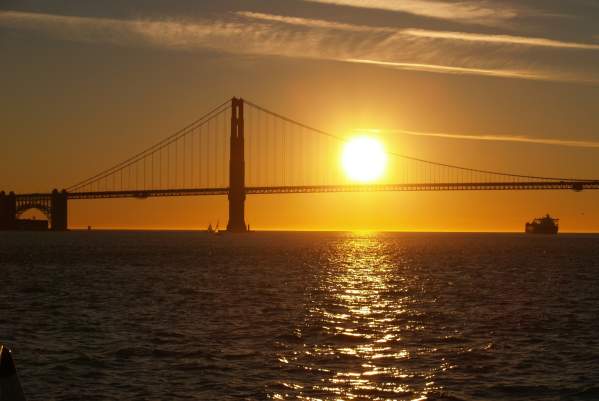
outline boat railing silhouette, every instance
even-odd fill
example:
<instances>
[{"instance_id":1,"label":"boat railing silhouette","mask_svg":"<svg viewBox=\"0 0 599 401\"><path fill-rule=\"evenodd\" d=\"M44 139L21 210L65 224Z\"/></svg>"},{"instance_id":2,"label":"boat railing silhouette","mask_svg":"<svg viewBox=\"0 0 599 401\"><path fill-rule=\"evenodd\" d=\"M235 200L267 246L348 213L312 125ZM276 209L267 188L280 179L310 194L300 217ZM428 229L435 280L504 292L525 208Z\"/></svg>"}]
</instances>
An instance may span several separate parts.
<instances>
[{"instance_id":1,"label":"boat railing silhouette","mask_svg":"<svg viewBox=\"0 0 599 401\"><path fill-rule=\"evenodd\" d=\"M25 397L17 374L10 350L2 345L0 345L0 400L25 401Z\"/></svg>"}]
</instances>

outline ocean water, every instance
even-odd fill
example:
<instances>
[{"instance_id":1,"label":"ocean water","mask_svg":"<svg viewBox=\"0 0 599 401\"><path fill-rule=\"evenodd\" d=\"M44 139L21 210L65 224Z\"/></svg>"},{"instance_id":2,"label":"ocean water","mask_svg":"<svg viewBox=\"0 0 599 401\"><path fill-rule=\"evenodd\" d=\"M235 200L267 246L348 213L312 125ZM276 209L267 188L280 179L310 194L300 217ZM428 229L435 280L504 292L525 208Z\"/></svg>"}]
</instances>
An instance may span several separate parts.
<instances>
[{"instance_id":1,"label":"ocean water","mask_svg":"<svg viewBox=\"0 0 599 401\"><path fill-rule=\"evenodd\" d=\"M195 232L89 232L53 233L0 233L0 342L10 346L28 400L254 400L273 399L442 400L599 400L599 235L571 235L543 237L508 234L274 233L214 236Z\"/></svg>"}]
</instances>

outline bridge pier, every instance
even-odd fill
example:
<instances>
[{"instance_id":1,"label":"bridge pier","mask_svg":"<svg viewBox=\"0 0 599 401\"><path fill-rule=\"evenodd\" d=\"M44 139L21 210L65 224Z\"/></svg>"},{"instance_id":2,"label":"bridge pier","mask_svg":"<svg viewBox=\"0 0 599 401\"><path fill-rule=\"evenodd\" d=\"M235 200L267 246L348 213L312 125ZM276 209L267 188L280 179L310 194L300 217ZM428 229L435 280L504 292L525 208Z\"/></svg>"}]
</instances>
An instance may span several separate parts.
<instances>
[{"instance_id":1,"label":"bridge pier","mask_svg":"<svg viewBox=\"0 0 599 401\"><path fill-rule=\"evenodd\" d=\"M245 173L244 150L244 132L243 99L232 98L231 121L230 152L229 174L230 172L228 197L229 203L229 220L227 226L227 230L231 232L247 232L245 220L245 200L246 196L245 189Z\"/></svg>"},{"instance_id":2,"label":"bridge pier","mask_svg":"<svg viewBox=\"0 0 599 401\"><path fill-rule=\"evenodd\" d=\"M51 230L56 231L66 231L68 228L68 204L67 206L68 197L67 192L63 189L60 193L57 189L53 189L51 196Z\"/></svg>"},{"instance_id":3,"label":"bridge pier","mask_svg":"<svg viewBox=\"0 0 599 401\"><path fill-rule=\"evenodd\" d=\"M3 191L0 194L0 230L16 230L16 197L15 193L11 191L8 195Z\"/></svg>"}]
</instances>

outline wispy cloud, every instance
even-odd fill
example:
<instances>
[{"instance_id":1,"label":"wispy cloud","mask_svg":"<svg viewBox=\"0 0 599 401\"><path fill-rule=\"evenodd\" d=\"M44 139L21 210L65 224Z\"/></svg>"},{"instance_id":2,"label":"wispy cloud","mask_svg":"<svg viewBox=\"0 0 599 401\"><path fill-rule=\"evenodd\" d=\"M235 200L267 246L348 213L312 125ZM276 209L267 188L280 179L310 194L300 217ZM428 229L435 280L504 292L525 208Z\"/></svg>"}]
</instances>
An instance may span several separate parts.
<instances>
[{"instance_id":1,"label":"wispy cloud","mask_svg":"<svg viewBox=\"0 0 599 401\"><path fill-rule=\"evenodd\" d=\"M599 50L599 45L593 44L561 41L543 38L506 35L496 35L460 32L437 31L417 29L406 29L401 32L407 35L419 37L438 39L456 40L476 42L533 46L545 47L593 50Z\"/></svg>"},{"instance_id":2,"label":"wispy cloud","mask_svg":"<svg viewBox=\"0 0 599 401\"><path fill-rule=\"evenodd\" d=\"M443 65L427 64L392 62L363 59L346 59L345 61L356 63L367 64L400 69L417 71L446 73L451 74L456 74L479 75L496 77L511 78L546 80L550 80L552 76L543 75L539 73L537 74L525 71L501 69L488 69L450 66Z\"/></svg>"},{"instance_id":3,"label":"wispy cloud","mask_svg":"<svg viewBox=\"0 0 599 401\"><path fill-rule=\"evenodd\" d=\"M475 22L479 24L492 23L513 18L519 15L518 10L508 7L497 7L484 0L451 2L431 0L318 0L305 0L310 2L330 4L360 8L377 9L391 11L408 13L416 15L441 19L467 21Z\"/></svg>"},{"instance_id":4,"label":"wispy cloud","mask_svg":"<svg viewBox=\"0 0 599 401\"><path fill-rule=\"evenodd\" d=\"M285 24L307 27L311 27L320 28L359 32L385 32L389 33L397 31L395 29L384 27L376 27L341 23L317 19L310 19L298 17L285 16L262 13L245 11L239 11L234 14L244 17L252 19L273 22L277 22Z\"/></svg>"},{"instance_id":5,"label":"wispy cloud","mask_svg":"<svg viewBox=\"0 0 599 401\"><path fill-rule=\"evenodd\" d=\"M397 129L399 130L389 130L384 132L402 134L414 136L429 137L443 138L463 140L486 141L513 142L535 144L560 146L584 148L599 148L599 141L571 140L566 139L540 138L528 136L514 135L497 135L479 134L481 135L467 134L441 133L437 132L422 132Z\"/></svg>"},{"instance_id":6,"label":"wispy cloud","mask_svg":"<svg viewBox=\"0 0 599 401\"><path fill-rule=\"evenodd\" d=\"M520 55L513 56L505 48L506 44L541 48L596 49L597 45L578 44L545 39L409 29L399 30L388 27L372 27L319 20L244 11L222 16L220 20L179 21L175 20L123 20L5 11L0 11L0 26L39 32L65 40L82 42L107 43L124 46L156 46L171 49L207 49L240 54L279 56L359 63L409 70L456 74L469 74L498 77L566 81L595 82L597 75L584 70L578 75L575 70L564 73L564 68L555 68L551 65L536 67Z\"/></svg>"},{"instance_id":7,"label":"wispy cloud","mask_svg":"<svg viewBox=\"0 0 599 401\"><path fill-rule=\"evenodd\" d=\"M292 17L243 11L236 14L249 18L259 20L304 27L316 27L326 29L342 30L350 32L379 33L386 33L383 43L392 48L398 47L402 41L409 45L413 44L412 38L419 39L428 39L441 41L472 42L484 45L525 47L588 50L599 50L599 45L594 44L562 41L544 38L507 35L499 35L417 29L409 28L403 29L381 26L374 27L370 26L345 24L323 20ZM520 78L542 80L554 80L559 78L546 71L535 71L513 68L483 68L449 65L435 63L401 62L379 59L349 58L344 61L410 70L456 74L465 74L512 78ZM569 77L563 76L558 80L594 82L594 80L586 80L580 77ZM438 43L429 44L421 47L430 54L430 48L440 47Z\"/></svg>"},{"instance_id":8,"label":"wispy cloud","mask_svg":"<svg viewBox=\"0 0 599 401\"><path fill-rule=\"evenodd\" d=\"M595 44L562 41L544 38L534 37L530 37L496 34L486 34L462 32L444 31L417 29L412 28L400 29L389 27L378 27L340 23L316 19L310 19L244 11L240 11L235 14L245 17L260 20L278 22L291 25L362 32L382 32L400 34L416 37L435 39L478 42L493 44L505 44L538 47L548 47L570 49L599 50L599 45Z\"/></svg>"}]
</instances>

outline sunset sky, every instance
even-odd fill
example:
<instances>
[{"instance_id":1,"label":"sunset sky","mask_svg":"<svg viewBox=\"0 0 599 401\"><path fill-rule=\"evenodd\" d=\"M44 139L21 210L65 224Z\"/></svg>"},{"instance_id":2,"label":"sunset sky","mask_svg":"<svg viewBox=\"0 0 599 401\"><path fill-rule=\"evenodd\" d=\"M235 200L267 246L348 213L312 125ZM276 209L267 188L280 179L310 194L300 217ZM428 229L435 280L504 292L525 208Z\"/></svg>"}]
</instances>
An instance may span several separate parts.
<instances>
[{"instance_id":1,"label":"sunset sky","mask_svg":"<svg viewBox=\"0 0 599 401\"><path fill-rule=\"evenodd\" d=\"M532 175L599 179L599 2L594 0L445 1L435 0L285 0L262 1L120 0L65 0L59 1L5 0L0 3L1 107L0 189L24 193L67 187L124 159L166 137L232 96L241 96L270 109L345 138L360 132L376 131L388 150L425 159L468 167ZM348 229L442 231L522 231L525 221L548 212L560 218L563 231L599 231L599 192L471 192L251 195L246 202L246 219L255 229ZM209 222L227 225L226 196L169 199L70 201L70 227L203 229Z\"/></svg>"}]
</instances>

